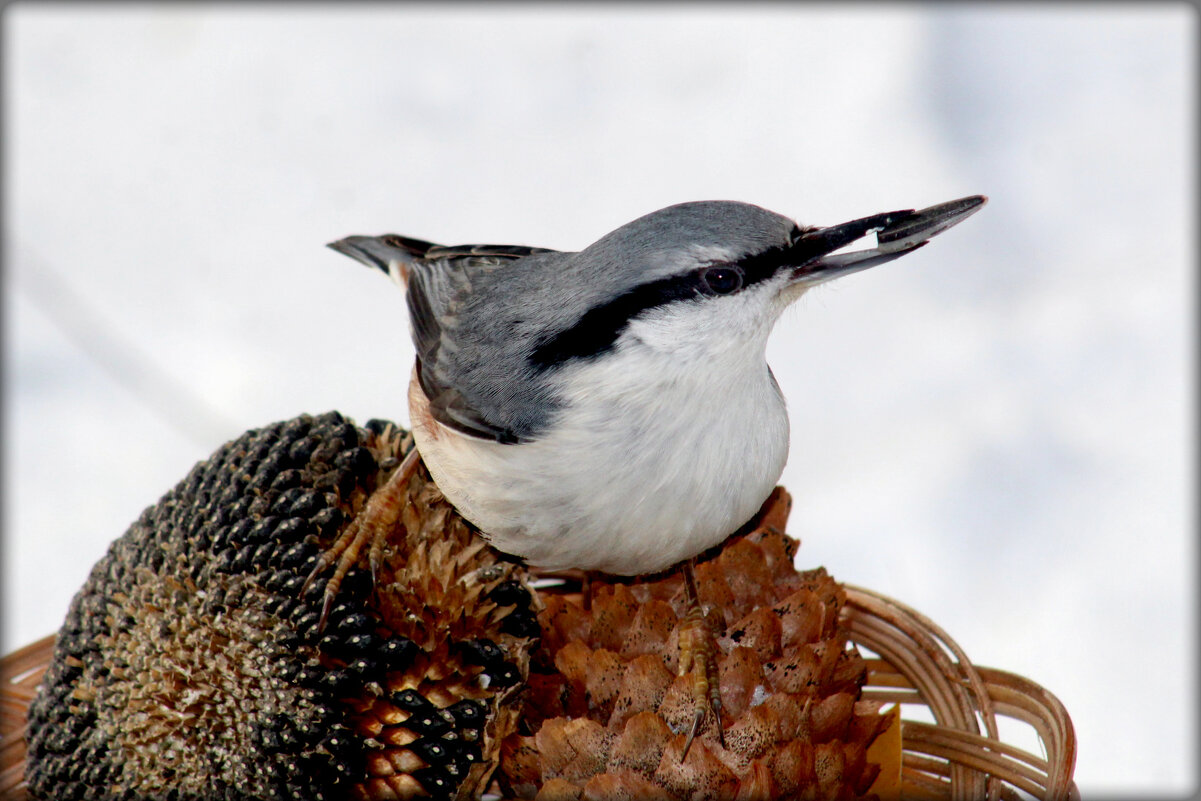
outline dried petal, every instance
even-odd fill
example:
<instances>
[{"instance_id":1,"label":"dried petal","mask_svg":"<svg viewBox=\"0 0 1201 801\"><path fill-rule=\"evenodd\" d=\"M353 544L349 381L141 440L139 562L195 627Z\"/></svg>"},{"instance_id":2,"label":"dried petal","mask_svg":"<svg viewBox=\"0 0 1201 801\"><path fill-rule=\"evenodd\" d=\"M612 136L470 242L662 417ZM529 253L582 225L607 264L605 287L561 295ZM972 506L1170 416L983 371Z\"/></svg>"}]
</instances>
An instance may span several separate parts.
<instances>
[{"instance_id":1,"label":"dried petal","mask_svg":"<svg viewBox=\"0 0 1201 801\"><path fill-rule=\"evenodd\" d=\"M576 718L567 722L561 732L577 755L561 769L560 775L576 783L582 784L589 778L602 771L608 759L610 749L615 737L596 722L587 718Z\"/></svg>"},{"instance_id":2,"label":"dried petal","mask_svg":"<svg viewBox=\"0 0 1201 801\"><path fill-rule=\"evenodd\" d=\"M568 780L560 777L555 777L546 782L540 789L535 797L535 801L579 801L582 795L582 788Z\"/></svg>"},{"instance_id":3,"label":"dried petal","mask_svg":"<svg viewBox=\"0 0 1201 801\"><path fill-rule=\"evenodd\" d=\"M856 693L866 680L866 664L857 651L840 650L833 668L829 674L829 685L831 690L847 691Z\"/></svg>"},{"instance_id":4,"label":"dried petal","mask_svg":"<svg viewBox=\"0 0 1201 801\"><path fill-rule=\"evenodd\" d=\"M789 655L764 663L764 673L772 689L782 693L796 694L807 692L812 684L816 683L820 675L820 667L818 659L811 647L807 646L791 651Z\"/></svg>"},{"instance_id":5,"label":"dried petal","mask_svg":"<svg viewBox=\"0 0 1201 801\"><path fill-rule=\"evenodd\" d=\"M578 602L560 595L548 594L545 601L545 607L539 615L539 621L542 631L542 640L541 647L553 652L570 642L586 642L591 624L590 617Z\"/></svg>"},{"instance_id":6,"label":"dried petal","mask_svg":"<svg viewBox=\"0 0 1201 801\"><path fill-rule=\"evenodd\" d=\"M625 675L625 667L616 653L605 649L599 649L592 652L585 679L585 686L590 697L590 706L607 719L612 709Z\"/></svg>"},{"instance_id":7,"label":"dried petal","mask_svg":"<svg viewBox=\"0 0 1201 801\"><path fill-rule=\"evenodd\" d=\"M773 801L781 796L777 792L770 768L766 759L759 759L752 762L748 769L741 778L735 799L735 801Z\"/></svg>"},{"instance_id":8,"label":"dried petal","mask_svg":"<svg viewBox=\"0 0 1201 801\"><path fill-rule=\"evenodd\" d=\"M736 719L734 723L725 730L724 735L727 748L752 759L762 755L781 738L782 731L779 711L765 705L760 705L752 708Z\"/></svg>"},{"instance_id":9,"label":"dried petal","mask_svg":"<svg viewBox=\"0 0 1201 801\"><path fill-rule=\"evenodd\" d=\"M783 538L781 532L785 531L792 504L791 495L782 487L775 487L765 502L759 514L756 530L747 538L753 541L761 543L769 537L778 538ZM788 568L792 566L791 553L787 560ZM766 547L765 551L770 552Z\"/></svg>"},{"instance_id":10,"label":"dried petal","mask_svg":"<svg viewBox=\"0 0 1201 801\"><path fill-rule=\"evenodd\" d=\"M644 710L629 718L611 751L607 769L611 771L626 769L632 770L646 776L652 775L672 734L667 725L657 714L649 710Z\"/></svg>"},{"instance_id":11,"label":"dried petal","mask_svg":"<svg viewBox=\"0 0 1201 801\"><path fill-rule=\"evenodd\" d=\"M676 733L687 731L691 724L694 716L694 702L692 694L693 681L689 676L676 676L665 692L662 700L656 710L658 714L672 731Z\"/></svg>"},{"instance_id":12,"label":"dried petal","mask_svg":"<svg viewBox=\"0 0 1201 801\"><path fill-rule=\"evenodd\" d=\"M566 728L573 719L555 718L545 721L534 736L535 746L538 750L540 771L544 781L562 775L565 769L577 756L575 748L570 744L566 734Z\"/></svg>"},{"instance_id":13,"label":"dried petal","mask_svg":"<svg viewBox=\"0 0 1201 801\"><path fill-rule=\"evenodd\" d=\"M636 773L629 771L620 771L596 775L585 785L582 797L583 801L674 801L673 797L667 790Z\"/></svg>"},{"instance_id":14,"label":"dried petal","mask_svg":"<svg viewBox=\"0 0 1201 801\"><path fill-rule=\"evenodd\" d=\"M769 761L773 782L780 797L787 798L796 795L799 791L816 783L816 776L814 764L814 746L809 743L794 740L783 746Z\"/></svg>"},{"instance_id":15,"label":"dried petal","mask_svg":"<svg viewBox=\"0 0 1201 801\"><path fill-rule=\"evenodd\" d=\"M823 636L830 613L828 607L822 604L818 595L807 589L800 589L773 607L781 622L781 647L786 650L798 644L815 642Z\"/></svg>"},{"instance_id":16,"label":"dried petal","mask_svg":"<svg viewBox=\"0 0 1201 801\"><path fill-rule=\"evenodd\" d=\"M789 739L803 736L807 729L809 713L808 709L812 702L809 697L782 693L774 693L768 697L762 705L766 712L774 717L779 735L778 739Z\"/></svg>"},{"instance_id":17,"label":"dried petal","mask_svg":"<svg viewBox=\"0 0 1201 801\"><path fill-rule=\"evenodd\" d=\"M678 796L720 800L733 801L738 787L737 777L713 754L709 741L694 740L685 760L681 761L684 737L679 735L669 741L654 775L654 781Z\"/></svg>"},{"instance_id":18,"label":"dried petal","mask_svg":"<svg viewBox=\"0 0 1201 801\"><path fill-rule=\"evenodd\" d=\"M837 743L820 743L814 747L814 768L818 785L822 792L819 797L832 799L836 798L843 783L843 777L845 765L845 759L842 746Z\"/></svg>"},{"instance_id":19,"label":"dried petal","mask_svg":"<svg viewBox=\"0 0 1201 801\"><path fill-rule=\"evenodd\" d=\"M861 743L842 743L844 766L843 771L845 784L853 789L862 785L862 778L869 768L866 758L866 749ZM870 785L870 780L863 786L863 790L858 790L855 792L865 792ZM873 778L879 767L877 764L876 771L871 772Z\"/></svg>"},{"instance_id":20,"label":"dried petal","mask_svg":"<svg viewBox=\"0 0 1201 801\"><path fill-rule=\"evenodd\" d=\"M531 673L527 685L526 705L528 713L540 720L553 717L574 716L574 712L569 712L565 705L569 692L569 681L560 673Z\"/></svg>"},{"instance_id":21,"label":"dried petal","mask_svg":"<svg viewBox=\"0 0 1201 801\"><path fill-rule=\"evenodd\" d=\"M555 654L554 663L558 670L568 681L585 683L589 670L593 650L581 641L570 641Z\"/></svg>"},{"instance_id":22,"label":"dried petal","mask_svg":"<svg viewBox=\"0 0 1201 801\"><path fill-rule=\"evenodd\" d=\"M833 694L811 706L811 736L815 742L825 742L835 738L844 739L850 722L855 698L849 693L842 692Z\"/></svg>"},{"instance_id":23,"label":"dried petal","mask_svg":"<svg viewBox=\"0 0 1201 801\"><path fill-rule=\"evenodd\" d=\"M623 658L630 659L643 654L653 654L657 656L663 653L665 644L673 628L677 625L678 619L670 604L660 599L651 599L641 605L627 629L625 638L620 646L620 654Z\"/></svg>"},{"instance_id":24,"label":"dried petal","mask_svg":"<svg viewBox=\"0 0 1201 801\"><path fill-rule=\"evenodd\" d=\"M608 723L609 728L619 729L632 716L643 710L654 709L660 704L668 687L674 678L664 665L662 659L653 655L643 655L632 660L626 667L621 686Z\"/></svg>"},{"instance_id":25,"label":"dried petal","mask_svg":"<svg viewBox=\"0 0 1201 801\"><path fill-rule=\"evenodd\" d=\"M718 561L710 561L698 565L695 571L699 599L702 605L711 613L721 612L724 616L726 610L732 609L736 602L735 595Z\"/></svg>"},{"instance_id":26,"label":"dried petal","mask_svg":"<svg viewBox=\"0 0 1201 801\"><path fill-rule=\"evenodd\" d=\"M501 759L508 783L521 798L533 798L542 782L540 766L541 755L535 743L535 737L514 736L505 740L501 749Z\"/></svg>"},{"instance_id":27,"label":"dried petal","mask_svg":"<svg viewBox=\"0 0 1201 801\"><path fill-rule=\"evenodd\" d=\"M723 715L733 720L743 715L750 705L757 686L761 686L762 678L762 664L752 649L744 646L737 646L719 659L719 672L720 690L723 703Z\"/></svg>"},{"instance_id":28,"label":"dried petal","mask_svg":"<svg viewBox=\"0 0 1201 801\"><path fill-rule=\"evenodd\" d=\"M772 659L780 654L781 625L779 617L769 608L760 606L735 623L728 627L726 636L736 644L752 649L758 658L765 662Z\"/></svg>"},{"instance_id":29,"label":"dried petal","mask_svg":"<svg viewBox=\"0 0 1201 801\"><path fill-rule=\"evenodd\" d=\"M603 648L613 651L620 651L627 630L634 618L638 604L628 587L619 583L607 586L603 585L595 589L592 599L592 623L589 630L588 640L594 648Z\"/></svg>"},{"instance_id":30,"label":"dried petal","mask_svg":"<svg viewBox=\"0 0 1201 801\"><path fill-rule=\"evenodd\" d=\"M719 556L717 561L735 596L739 599L741 608L750 608L768 604L771 600L769 588L772 584L771 570L762 551L752 543L744 539L738 539L727 546Z\"/></svg>"}]
</instances>

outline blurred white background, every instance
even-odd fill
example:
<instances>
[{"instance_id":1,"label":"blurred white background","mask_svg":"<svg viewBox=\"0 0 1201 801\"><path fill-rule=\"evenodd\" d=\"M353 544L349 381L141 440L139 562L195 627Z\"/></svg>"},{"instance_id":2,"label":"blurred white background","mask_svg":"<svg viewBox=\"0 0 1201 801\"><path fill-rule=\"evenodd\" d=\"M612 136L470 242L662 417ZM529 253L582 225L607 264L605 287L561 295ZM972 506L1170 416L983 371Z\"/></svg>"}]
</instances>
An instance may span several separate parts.
<instances>
[{"instance_id":1,"label":"blurred white background","mask_svg":"<svg viewBox=\"0 0 1201 801\"><path fill-rule=\"evenodd\" d=\"M511 242L575 250L638 215L684 199L740 199L821 224L978 193L992 197L984 211L913 256L809 294L778 327L768 353L793 417L792 455L783 480L796 499L789 530L804 539L798 562L903 599L943 625L977 662L1023 674L1055 691L1073 716L1080 740L1077 777L1085 796L1186 794L1196 787L1196 617L1193 474L1196 11L1177 5L775 5L763 7L319 6L140 5L100 7L25 3L4 9L4 652L55 630L92 564L137 515L218 445L246 429L309 411L407 420L404 397L412 355L402 294L380 276L322 247L345 234L395 232L448 243Z\"/></svg>"}]
</instances>

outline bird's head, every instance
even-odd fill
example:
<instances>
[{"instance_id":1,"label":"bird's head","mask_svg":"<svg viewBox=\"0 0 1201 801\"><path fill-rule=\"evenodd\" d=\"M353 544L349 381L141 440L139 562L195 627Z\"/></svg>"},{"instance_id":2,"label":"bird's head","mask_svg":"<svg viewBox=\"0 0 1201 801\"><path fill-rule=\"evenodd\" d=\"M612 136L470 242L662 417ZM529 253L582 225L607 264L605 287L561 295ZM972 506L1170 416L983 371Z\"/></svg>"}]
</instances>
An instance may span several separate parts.
<instances>
[{"instance_id":1,"label":"bird's head","mask_svg":"<svg viewBox=\"0 0 1201 801\"><path fill-rule=\"evenodd\" d=\"M969 216L986 201L976 195L918 211L906 210L880 214L829 227L803 227L790 219L754 205L729 201L688 202L652 212L613 231L573 257L571 280L591 297L586 312L547 334L535 346L532 360L545 368L598 357L628 342L666 354L707 356L731 349L762 348L781 311L815 285L889 261L924 245L929 238ZM857 250L850 247L873 234L876 240Z\"/></svg>"}]
</instances>

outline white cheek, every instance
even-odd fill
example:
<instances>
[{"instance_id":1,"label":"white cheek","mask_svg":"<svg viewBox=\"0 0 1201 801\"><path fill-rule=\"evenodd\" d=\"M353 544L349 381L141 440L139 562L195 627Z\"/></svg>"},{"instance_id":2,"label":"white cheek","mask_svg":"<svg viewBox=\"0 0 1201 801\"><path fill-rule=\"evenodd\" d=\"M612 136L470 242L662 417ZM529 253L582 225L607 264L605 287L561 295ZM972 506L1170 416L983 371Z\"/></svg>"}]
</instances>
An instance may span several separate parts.
<instances>
[{"instance_id":1,"label":"white cheek","mask_svg":"<svg viewBox=\"0 0 1201 801\"><path fill-rule=\"evenodd\" d=\"M699 298L694 301L673 303L643 315L632 321L618 342L619 347L626 341L640 343L659 353L700 360L709 360L729 351L761 353L773 326L788 302L780 302L783 280L764 281L732 296Z\"/></svg>"},{"instance_id":2,"label":"white cheek","mask_svg":"<svg viewBox=\"0 0 1201 801\"><path fill-rule=\"evenodd\" d=\"M776 296L774 302L778 309L776 313L777 316L794 303L813 286L800 283L791 283L783 286Z\"/></svg>"}]
</instances>

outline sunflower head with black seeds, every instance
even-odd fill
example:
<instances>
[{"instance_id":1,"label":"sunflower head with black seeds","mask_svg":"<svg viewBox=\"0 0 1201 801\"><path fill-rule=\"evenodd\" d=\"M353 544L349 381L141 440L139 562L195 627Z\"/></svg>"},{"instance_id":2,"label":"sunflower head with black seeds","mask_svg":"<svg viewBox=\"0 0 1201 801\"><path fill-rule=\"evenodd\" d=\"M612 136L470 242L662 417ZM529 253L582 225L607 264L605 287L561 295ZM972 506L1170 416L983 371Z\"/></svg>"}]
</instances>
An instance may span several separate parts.
<instances>
[{"instance_id":1,"label":"sunflower head with black seeds","mask_svg":"<svg viewBox=\"0 0 1201 801\"><path fill-rule=\"evenodd\" d=\"M343 582L324 628L318 629L324 580L301 591L319 556L349 524L412 444L405 432L382 420L358 427L337 413L300 417L245 433L199 464L110 547L72 603L49 669L29 712L27 778L31 797L49 799L369 799L479 795L498 763L500 740L513 730L518 713L514 697L528 673L528 654L537 632L537 601L520 566L502 559L448 506L421 468L409 482L402 517L374 583L365 568L352 569Z\"/></svg>"}]
</instances>

